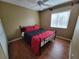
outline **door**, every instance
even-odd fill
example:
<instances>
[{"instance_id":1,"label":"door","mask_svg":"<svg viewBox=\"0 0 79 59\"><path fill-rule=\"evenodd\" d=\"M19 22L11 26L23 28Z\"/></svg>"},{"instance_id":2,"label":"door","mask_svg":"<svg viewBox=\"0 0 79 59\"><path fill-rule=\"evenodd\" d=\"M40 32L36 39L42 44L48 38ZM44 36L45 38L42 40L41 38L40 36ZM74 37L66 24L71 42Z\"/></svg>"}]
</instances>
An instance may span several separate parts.
<instances>
[{"instance_id":1,"label":"door","mask_svg":"<svg viewBox=\"0 0 79 59\"><path fill-rule=\"evenodd\" d=\"M8 59L8 48L7 39L2 25L1 18L0 21L0 55L4 56L5 57L1 57L4 58ZM5 55L3 55L3 54L4 54ZM0 59L1 59L2 58L0 58Z\"/></svg>"},{"instance_id":2,"label":"door","mask_svg":"<svg viewBox=\"0 0 79 59\"><path fill-rule=\"evenodd\" d=\"M3 49L0 43L0 59L6 59L6 58L4 54Z\"/></svg>"},{"instance_id":3,"label":"door","mask_svg":"<svg viewBox=\"0 0 79 59\"><path fill-rule=\"evenodd\" d=\"M72 57L70 58L75 59L79 59L79 16L77 22L75 29L72 41L71 46L71 52L72 56L71 54Z\"/></svg>"}]
</instances>

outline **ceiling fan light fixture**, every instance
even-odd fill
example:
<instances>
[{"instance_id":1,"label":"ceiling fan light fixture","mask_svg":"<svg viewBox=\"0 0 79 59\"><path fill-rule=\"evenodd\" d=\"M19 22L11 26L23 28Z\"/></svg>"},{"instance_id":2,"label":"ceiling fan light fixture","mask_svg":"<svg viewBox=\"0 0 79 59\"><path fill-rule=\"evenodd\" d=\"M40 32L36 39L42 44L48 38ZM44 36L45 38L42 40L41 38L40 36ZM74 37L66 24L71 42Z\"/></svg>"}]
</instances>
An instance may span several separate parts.
<instances>
[{"instance_id":1,"label":"ceiling fan light fixture","mask_svg":"<svg viewBox=\"0 0 79 59\"><path fill-rule=\"evenodd\" d=\"M40 7L43 3L42 1L37 1L37 3Z\"/></svg>"}]
</instances>

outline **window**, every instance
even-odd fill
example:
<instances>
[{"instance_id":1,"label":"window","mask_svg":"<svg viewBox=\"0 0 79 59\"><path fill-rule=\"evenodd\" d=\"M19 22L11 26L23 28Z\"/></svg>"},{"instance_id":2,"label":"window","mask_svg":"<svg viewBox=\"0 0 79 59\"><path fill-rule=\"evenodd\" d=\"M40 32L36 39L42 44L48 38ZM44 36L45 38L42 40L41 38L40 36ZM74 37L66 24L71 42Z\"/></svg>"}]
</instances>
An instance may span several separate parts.
<instances>
[{"instance_id":1,"label":"window","mask_svg":"<svg viewBox=\"0 0 79 59\"><path fill-rule=\"evenodd\" d=\"M60 28L67 28L69 20L70 14L70 10L67 11L55 13L51 15L51 27Z\"/></svg>"}]
</instances>

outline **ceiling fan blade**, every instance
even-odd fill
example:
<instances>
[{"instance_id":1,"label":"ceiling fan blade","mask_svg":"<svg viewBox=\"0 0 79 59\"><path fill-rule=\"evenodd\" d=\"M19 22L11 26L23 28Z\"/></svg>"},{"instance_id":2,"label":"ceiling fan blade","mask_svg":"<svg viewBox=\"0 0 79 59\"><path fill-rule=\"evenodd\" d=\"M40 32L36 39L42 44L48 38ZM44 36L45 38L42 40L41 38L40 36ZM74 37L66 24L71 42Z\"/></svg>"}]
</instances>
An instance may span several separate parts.
<instances>
[{"instance_id":1,"label":"ceiling fan blade","mask_svg":"<svg viewBox=\"0 0 79 59\"><path fill-rule=\"evenodd\" d=\"M43 2L47 2L49 0L42 0Z\"/></svg>"},{"instance_id":2,"label":"ceiling fan blade","mask_svg":"<svg viewBox=\"0 0 79 59\"><path fill-rule=\"evenodd\" d=\"M46 6L51 7L51 5L45 4L43 3L42 5Z\"/></svg>"}]
</instances>

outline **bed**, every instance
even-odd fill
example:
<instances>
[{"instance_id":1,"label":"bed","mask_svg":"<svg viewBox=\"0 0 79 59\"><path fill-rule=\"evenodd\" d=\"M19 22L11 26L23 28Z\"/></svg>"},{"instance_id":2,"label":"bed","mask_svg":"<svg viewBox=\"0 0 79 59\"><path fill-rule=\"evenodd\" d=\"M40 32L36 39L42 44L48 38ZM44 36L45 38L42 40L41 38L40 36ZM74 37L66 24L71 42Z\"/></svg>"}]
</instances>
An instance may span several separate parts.
<instances>
[{"instance_id":1,"label":"bed","mask_svg":"<svg viewBox=\"0 0 79 59\"><path fill-rule=\"evenodd\" d=\"M33 26L22 26L24 27L20 26L20 27L23 39L30 45L36 55L40 55L41 51L41 47L43 47L46 43L50 41L55 40L55 31L47 30L46 30L42 28L39 27L41 26L35 25Z\"/></svg>"}]
</instances>

